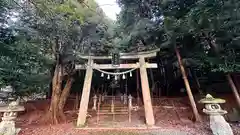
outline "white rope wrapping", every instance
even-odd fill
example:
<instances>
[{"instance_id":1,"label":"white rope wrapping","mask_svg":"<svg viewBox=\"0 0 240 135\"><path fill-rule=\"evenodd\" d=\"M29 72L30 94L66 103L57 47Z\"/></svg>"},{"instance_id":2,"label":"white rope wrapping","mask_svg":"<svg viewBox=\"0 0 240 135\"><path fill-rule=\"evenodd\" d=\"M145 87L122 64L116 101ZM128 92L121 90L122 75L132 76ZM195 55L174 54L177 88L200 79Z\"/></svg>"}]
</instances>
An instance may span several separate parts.
<instances>
[{"instance_id":1,"label":"white rope wrapping","mask_svg":"<svg viewBox=\"0 0 240 135\"><path fill-rule=\"evenodd\" d=\"M139 67L135 68L125 71L121 72L116 72L118 73L114 72L110 72L102 70L97 68L92 68L102 73L110 75L121 75L129 73L137 69ZM88 66L90 65L86 64L84 65Z\"/></svg>"},{"instance_id":2,"label":"white rope wrapping","mask_svg":"<svg viewBox=\"0 0 240 135\"><path fill-rule=\"evenodd\" d=\"M110 72L104 71L100 69L95 68L95 70L96 70L102 73L112 75L121 75L129 73L137 69L138 68L134 68L127 71L121 72L116 72L118 73L112 72Z\"/></svg>"}]
</instances>

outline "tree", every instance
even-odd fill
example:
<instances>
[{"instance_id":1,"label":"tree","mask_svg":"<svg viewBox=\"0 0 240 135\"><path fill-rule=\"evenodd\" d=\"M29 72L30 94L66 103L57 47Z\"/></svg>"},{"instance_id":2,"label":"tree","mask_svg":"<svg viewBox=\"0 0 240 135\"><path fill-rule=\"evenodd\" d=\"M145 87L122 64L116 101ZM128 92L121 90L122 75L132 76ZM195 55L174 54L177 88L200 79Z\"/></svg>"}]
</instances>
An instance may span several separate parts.
<instances>
[{"instance_id":1,"label":"tree","mask_svg":"<svg viewBox=\"0 0 240 135\"><path fill-rule=\"evenodd\" d=\"M123 9L124 9L120 15L123 19L123 23L131 26L132 25L141 24L141 21L148 20L147 23L142 23L143 30L136 30L132 29L131 33L135 32L137 36L131 35L131 38L139 41L145 42L145 44L148 48L154 45L162 43L161 47L167 47L169 55L173 51L175 51L180 67L189 97L193 110L196 120L200 122L200 117L197 110L195 102L193 98L192 94L182 62L182 59L179 52L179 45L178 41L184 36L184 28L182 25L185 21L181 18L185 15L189 9L187 7L193 5L194 1L183 3L183 1L171 1L167 2L153 1L142 1L140 2L132 1L126 5L127 1L121 0L123 1L119 1L120 5L122 4ZM128 22L127 18L132 18L131 15L135 15L136 17L134 21ZM149 36L146 36L146 32ZM123 25L123 27L125 26L127 25ZM140 34L145 33L142 35ZM144 38L141 37L146 37Z\"/></svg>"},{"instance_id":2,"label":"tree","mask_svg":"<svg viewBox=\"0 0 240 135\"><path fill-rule=\"evenodd\" d=\"M238 71L239 64L237 60L238 54L236 53L239 47L237 42L239 39L239 26L239 16L237 13L239 9L239 2L235 0L220 1L214 0L193 0L187 1L183 0L163 1L138 1L118 0L123 10L120 15L120 23L122 27L131 28L143 19L149 20L153 25L157 31L146 31L156 40L149 40L148 44L161 44L160 48L168 48L167 52L171 57L172 50L176 52L180 66L181 68L181 59L178 51L182 52L184 58L192 58L201 64L199 65L212 65L216 71ZM145 25L145 30L151 29L153 26ZM131 34L133 32L142 33L129 28ZM196 106L192 108L196 111ZM135 38L132 35L130 39ZM184 77L184 72L182 69L183 75ZM197 114L195 114L196 118Z\"/></svg>"},{"instance_id":3,"label":"tree","mask_svg":"<svg viewBox=\"0 0 240 135\"><path fill-rule=\"evenodd\" d=\"M7 1L1 2L0 7L1 12L0 17L1 22L0 25L1 32L0 33L0 74L1 74L0 81L0 86L11 85L15 90L15 96L26 96L32 93L38 92L42 92L46 89L47 85L46 85L50 78L47 74L50 62L47 57L42 54L38 45L34 39L30 39L30 36L24 35L24 31L20 31L16 26L15 28L15 23L14 19L17 19L17 15L15 11L18 9L16 3L8 3Z\"/></svg>"},{"instance_id":4,"label":"tree","mask_svg":"<svg viewBox=\"0 0 240 135\"><path fill-rule=\"evenodd\" d=\"M97 7L95 2L90 0L88 4L84 3L79 3L76 1L67 1L63 3L53 2L46 5L42 3L39 6L40 10L46 6L50 12L44 12L45 15L49 15L43 19L44 23L40 22L36 24L37 28L35 29L39 34L42 38L46 39L53 48L52 53L54 55L55 63L55 70L53 75L52 84L52 93L51 102L48 114L53 121L53 123L58 123L59 119L65 119L63 112L63 108L64 106L72 84L74 79L72 77L75 71L71 68L69 68L73 70L66 70L68 63L73 64L76 60L76 54L80 52L83 53L97 53L102 46L105 40L106 31L104 19L104 15L98 12L96 8ZM68 77L66 83L63 89L61 87L63 83L64 77ZM44 34L48 33L48 35Z\"/></svg>"},{"instance_id":5,"label":"tree","mask_svg":"<svg viewBox=\"0 0 240 135\"><path fill-rule=\"evenodd\" d=\"M209 8L210 3L211 2L199 3L200 7L197 9L192 11L190 15L191 18L197 14L199 14L197 19L203 20L204 24L199 25L193 24L198 27L194 27L199 31L196 35L202 36L202 40L201 44L205 47L202 57L204 58L204 62L211 66L212 71L216 72L223 72L227 73L227 79L232 89L237 101L239 108L240 106L240 97L237 91L237 89L231 77L231 72L239 72L239 62L238 60L239 54L237 53L239 49L239 42L238 44L239 36L239 16L237 13L239 9L239 5L240 5L239 1L231 0L227 1L218 1L214 3L215 7L213 8ZM200 10L205 10L208 9L208 12L199 15ZM198 30L201 28L201 31Z\"/></svg>"},{"instance_id":6,"label":"tree","mask_svg":"<svg viewBox=\"0 0 240 135\"><path fill-rule=\"evenodd\" d=\"M74 68L75 62L82 62L77 57L77 53L105 53L106 51L103 45L110 42L111 35L108 34L108 29L107 25L111 22L105 16L94 0L82 1L73 0L61 1L53 1L37 0L35 1L14 1L15 7L8 6L9 3L2 2L0 3L6 7L0 9L5 12L1 12L1 19L3 19L7 22L10 18L6 19L8 15L12 17L11 13L16 14L17 21L7 28L5 33L1 34L1 36L7 39L0 43L3 44L4 50L0 52L5 54L1 56L1 74L1 82L14 84L15 88L23 90L28 89L30 93L43 87L46 91L51 76L46 75L51 72L52 76L52 95L50 107L46 119L50 120L54 123L58 123L60 119L64 119L63 109L70 91L73 81L74 81L73 76L75 72ZM1 24L1 29L5 28ZM23 94L21 90L18 94Z\"/></svg>"}]
</instances>

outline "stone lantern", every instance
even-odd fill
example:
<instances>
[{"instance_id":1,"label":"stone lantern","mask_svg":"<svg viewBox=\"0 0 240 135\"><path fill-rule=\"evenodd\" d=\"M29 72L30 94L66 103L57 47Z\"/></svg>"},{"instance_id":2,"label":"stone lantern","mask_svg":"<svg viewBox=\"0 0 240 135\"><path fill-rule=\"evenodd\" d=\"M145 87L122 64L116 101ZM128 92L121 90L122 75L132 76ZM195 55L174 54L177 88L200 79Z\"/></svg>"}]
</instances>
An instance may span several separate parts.
<instances>
[{"instance_id":1,"label":"stone lantern","mask_svg":"<svg viewBox=\"0 0 240 135\"><path fill-rule=\"evenodd\" d=\"M213 98L210 94L207 94L205 98L200 100L199 103L201 103L205 104L205 108L203 110L204 113L208 115L209 115L210 119L210 127L213 133L213 135L233 135L232 129L231 128L229 124L227 123L222 115L226 114L228 112L226 111L221 109L221 106L219 104L225 103L226 101L222 99L217 98Z\"/></svg>"},{"instance_id":2,"label":"stone lantern","mask_svg":"<svg viewBox=\"0 0 240 135\"><path fill-rule=\"evenodd\" d=\"M0 112L3 113L2 122L1 120L0 127L0 134L7 135L17 135L19 133L20 129L21 128L16 128L15 125L15 121L17 117L17 112L20 112L25 110L23 106L18 105L18 101L14 101L12 102L7 106L1 106L0 108Z\"/></svg>"}]
</instances>

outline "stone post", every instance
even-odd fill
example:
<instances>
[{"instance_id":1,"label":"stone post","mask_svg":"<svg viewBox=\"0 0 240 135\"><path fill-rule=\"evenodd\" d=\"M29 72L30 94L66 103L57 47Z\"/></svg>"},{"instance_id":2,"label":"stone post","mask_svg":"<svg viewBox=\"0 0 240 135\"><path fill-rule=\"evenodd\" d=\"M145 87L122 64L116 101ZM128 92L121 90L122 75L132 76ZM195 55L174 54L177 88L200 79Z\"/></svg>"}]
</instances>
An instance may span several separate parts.
<instances>
[{"instance_id":1,"label":"stone post","mask_svg":"<svg viewBox=\"0 0 240 135\"><path fill-rule=\"evenodd\" d=\"M123 95L121 93L120 97L121 103L123 100Z\"/></svg>"},{"instance_id":2,"label":"stone post","mask_svg":"<svg viewBox=\"0 0 240 135\"><path fill-rule=\"evenodd\" d=\"M228 112L226 111L221 109L220 105L218 104L223 103L225 103L225 100L221 99L218 99L214 98L209 94L207 94L205 98L200 100L199 102L205 104L205 109L204 107L203 112L209 115L210 119L210 127L213 133L213 135L233 135L232 129L231 128L229 124L227 123L222 115L226 114Z\"/></svg>"},{"instance_id":3,"label":"stone post","mask_svg":"<svg viewBox=\"0 0 240 135\"><path fill-rule=\"evenodd\" d=\"M128 94L124 93L123 98L123 104L126 105L127 103L127 95Z\"/></svg>"},{"instance_id":4,"label":"stone post","mask_svg":"<svg viewBox=\"0 0 240 135\"><path fill-rule=\"evenodd\" d=\"M103 95L99 94L98 102L99 104L102 100L102 96Z\"/></svg>"},{"instance_id":5,"label":"stone post","mask_svg":"<svg viewBox=\"0 0 240 135\"><path fill-rule=\"evenodd\" d=\"M101 100L103 103L104 99L104 95L103 94Z\"/></svg>"},{"instance_id":6,"label":"stone post","mask_svg":"<svg viewBox=\"0 0 240 135\"><path fill-rule=\"evenodd\" d=\"M128 99L129 99L128 104L129 118L129 122L131 122L131 118L132 104L132 96L130 95L129 94Z\"/></svg>"},{"instance_id":7,"label":"stone post","mask_svg":"<svg viewBox=\"0 0 240 135\"><path fill-rule=\"evenodd\" d=\"M130 94L128 97L129 101L128 102L129 109L132 109L132 96Z\"/></svg>"},{"instance_id":8,"label":"stone post","mask_svg":"<svg viewBox=\"0 0 240 135\"><path fill-rule=\"evenodd\" d=\"M104 92L101 98L101 101L104 102L104 98L105 94Z\"/></svg>"},{"instance_id":9,"label":"stone post","mask_svg":"<svg viewBox=\"0 0 240 135\"><path fill-rule=\"evenodd\" d=\"M93 105L92 110L95 110L96 112L97 106L97 97L98 96L94 95L93 100Z\"/></svg>"},{"instance_id":10,"label":"stone post","mask_svg":"<svg viewBox=\"0 0 240 135\"><path fill-rule=\"evenodd\" d=\"M111 105L111 112L114 113L114 102L112 98Z\"/></svg>"}]
</instances>

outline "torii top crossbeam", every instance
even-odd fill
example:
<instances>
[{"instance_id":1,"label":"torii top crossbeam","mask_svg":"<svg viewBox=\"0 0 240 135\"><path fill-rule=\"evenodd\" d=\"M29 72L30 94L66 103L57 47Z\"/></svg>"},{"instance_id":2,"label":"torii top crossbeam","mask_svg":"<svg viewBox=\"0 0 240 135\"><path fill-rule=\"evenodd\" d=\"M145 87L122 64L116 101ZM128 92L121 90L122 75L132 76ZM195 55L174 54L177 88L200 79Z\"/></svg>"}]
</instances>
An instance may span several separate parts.
<instances>
[{"instance_id":1,"label":"torii top crossbeam","mask_svg":"<svg viewBox=\"0 0 240 135\"><path fill-rule=\"evenodd\" d=\"M155 57L160 50L159 48L154 50L141 52L133 53L120 53L120 59L139 59L141 57L148 58ZM89 55L91 56L87 55L78 55L80 58L85 59L89 59L90 56L92 60L101 60L108 59L112 59L112 56L93 56Z\"/></svg>"}]
</instances>

